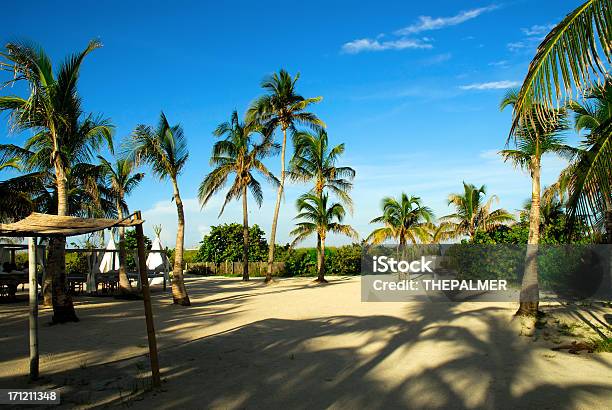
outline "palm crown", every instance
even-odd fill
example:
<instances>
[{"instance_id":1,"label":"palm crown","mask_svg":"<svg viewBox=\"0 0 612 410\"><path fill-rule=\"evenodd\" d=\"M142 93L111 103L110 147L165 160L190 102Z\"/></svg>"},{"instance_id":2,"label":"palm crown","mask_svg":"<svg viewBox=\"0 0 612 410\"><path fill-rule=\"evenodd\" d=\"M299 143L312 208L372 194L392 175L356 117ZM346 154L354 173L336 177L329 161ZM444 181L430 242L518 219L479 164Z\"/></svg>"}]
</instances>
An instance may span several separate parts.
<instances>
[{"instance_id":1,"label":"palm crown","mask_svg":"<svg viewBox=\"0 0 612 410\"><path fill-rule=\"evenodd\" d=\"M355 176L355 170L349 167L337 167L336 163L340 155L344 153L345 147L343 143L330 148L326 130L320 130L315 133L305 132L298 132L294 134L295 154L291 162L291 177L295 180L304 182L309 181L314 181L313 191L318 195L322 194L324 189L331 191L350 208L352 208L352 201L348 193L352 187L352 180Z\"/></svg>"},{"instance_id":2,"label":"palm crown","mask_svg":"<svg viewBox=\"0 0 612 410\"><path fill-rule=\"evenodd\" d=\"M440 219L445 223L449 223L454 237L465 235L473 236L477 230L481 230L488 231L506 223L513 221L514 217L510 213L504 209L491 210L493 202L498 201L497 195L492 195L485 203L486 192L486 188L483 184L479 189L474 185L463 182L464 192L450 194L448 198L448 204L455 206L456 212Z\"/></svg>"},{"instance_id":3,"label":"palm crown","mask_svg":"<svg viewBox=\"0 0 612 410\"><path fill-rule=\"evenodd\" d=\"M329 196L325 194L318 196L312 193L306 193L299 197L296 203L298 214L295 218L303 221L298 222L295 229L291 231L291 235L295 237L293 244L300 242L315 233L319 234L323 242L328 232L345 235L355 239L358 238L358 234L350 225L342 224L346 212L341 203L329 203Z\"/></svg>"},{"instance_id":4,"label":"palm crown","mask_svg":"<svg viewBox=\"0 0 612 410\"><path fill-rule=\"evenodd\" d=\"M135 164L131 159L125 158L120 158L116 160L114 164L99 156L100 163L102 168L102 177L109 189L110 196L115 200L118 210L120 209L124 213L128 213L128 207L124 200L125 196L130 194L142 180L144 177L144 173L135 172Z\"/></svg>"},{"instance_id":5,"label":"palm crown","mask_svg":"<svg viewBox=\"0 0 612 410\"><path fill-rule=\"evenodd\" d=\"M263 198L261 186L253 174L253 170L256 170L270 182L277 185L278 181L266 167L261 160L276 150L278 146L274 144L270 135L263 135L261 143L257 144L253 142L252 136L261 131L261 127L255 123L244 124L239 121L238 114L234 111L229 122L221 123L214 132L215 137L226 137L213 145L213 152L210 162L214 169L206 176L199 189L199 200L202 205L206 204L212 196L225 186L230 175L235 173L235 179L226 196L225 201L219 214L222 214L227 203L242 196L247 187L258 204L261 205Z\"/></svg>"},{"instance_id":6,"label":"palm crown","mask_svg":"<svg viewBox=\"0 0 612 410\"><path fill-rule=\"evenodd\" d=\"M179 125L170 126L164 113L162 111L157 127L153 128L147 125L138 125L132 135L131 148L131 154L135 163L145 163L151 166L153 172L158 178L163 179L167 178L176 179L181 172L189 156L186 139L182 127Z\"/></svg>"},{"instance_id":7,"label":"palm crown","mask_svg":"<svg viewBox=\"0 0 612 410\"><path fill-rule=\"evenodd\" d=\"M562 134L570 128L567 119L567 113L565 109L548 109L547 121L542 121L536 111L544 109L538 105L539 109L533 106L531 114L524 117L513 131L515 145L515 149L507 149L500 151L500 155L507 161L511 161L515 166L531 170L534 165L539 166L539 160L544 153L554 153L571 159L575 153L575 149L563 143L564 139ZM515 90L510 90L501 101L500 109L515 105L519 96Z\"/></svg>"},{"instance_id":8,"label":"palm crown","mask_svg":"<svg viewBox=\"0 0 612 410\"><path fill-rule=\"evenodd\" d=\"M385 197L382 201L381 206L384 213L380 216L372 219L370 223L383 223L384 227L375 229L366 240L376 244L380 244L388 240L397 240L403 246L410 242L414 244L421 242L427 242L430 238L430 224L433 218L433 213L429 207L423 205L420 198L402 193L399 201L391 197Z\"/></svg>"},{"instance_id":9,"label":"palm crown","mask_svg":"<svg viewBox=\"0 0 612 410\"><path fill-rule=\"evenodd\" d=\"M261 123L265 128L267 133L279 127L284 131L288 129L293 128L297 125L305 125L315 129L324 127L324 123L312 113L305 111L308 106L321 101L323 97L306 98L296 93L295 85L299 78L299 72L293 79L287 71L281 69L279 73L275 73L263 80L261 85L268 93L258 98L252 103L247 112L247 118L248 122L256 121Z\"/></svg>"}]
</instances>

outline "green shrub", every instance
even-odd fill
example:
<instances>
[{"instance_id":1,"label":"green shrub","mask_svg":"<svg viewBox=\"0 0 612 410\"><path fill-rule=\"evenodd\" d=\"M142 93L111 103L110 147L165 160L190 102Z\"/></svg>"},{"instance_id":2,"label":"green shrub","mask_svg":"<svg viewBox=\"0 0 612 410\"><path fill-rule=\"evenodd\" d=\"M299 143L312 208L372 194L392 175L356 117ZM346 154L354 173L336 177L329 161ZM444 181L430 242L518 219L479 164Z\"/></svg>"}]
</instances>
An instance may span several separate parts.
<instances>
[{"instance_id":1,"label":"green shrub","mask_svg":"<svg viewBox=\"0 0 612 410\"><path fill-rule=\"evenodd\" d=\"M212 226L210 234L204 236L199 249L194 259L195 262L211 262L218 263L228 261L242 261L243 245L243 226L239 224L233 223L214 226ZM257 225L254 225L249 228L249 261L267 261L268 245L265 239L263 230Z\"/></svg>"}]
</instances>

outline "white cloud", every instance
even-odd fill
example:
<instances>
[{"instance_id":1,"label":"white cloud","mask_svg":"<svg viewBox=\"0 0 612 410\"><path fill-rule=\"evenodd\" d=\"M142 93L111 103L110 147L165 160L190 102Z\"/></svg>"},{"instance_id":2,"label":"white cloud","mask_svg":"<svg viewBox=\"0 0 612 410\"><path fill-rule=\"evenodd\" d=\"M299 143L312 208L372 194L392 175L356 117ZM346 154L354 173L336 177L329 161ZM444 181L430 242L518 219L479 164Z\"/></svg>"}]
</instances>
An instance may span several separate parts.
<instances>
[{"instance_id":1,"label":"white cloud","mask_svg":"<svg viewBox=\"0 0 612 410\"><path fill-rule=\"evenodd\" d=\"M428 39L415 39L403 38L395 40L383 41L372 39L364 38L345 43L342 47L342 51L349 54L356 54L361 52L370 51L398 50L407 49L428 49L433 47L428 41Z\"/></svg>"},{"instance_id":2,"label":"white cloud","mask_svg":"<svg viewBox=\"0 0 612 410\"><path fill-rule=\"evenodd\" d=\"M435 30L450 26L454 26L475 18L484 13L492 11L499 7L496 5L491 5L486 7L478 8L461 12L456 15L448 17L442 17L420 16L417 22L402 29L396 31L396 35L404 35L417 33L425 31Z\"/></svg>"},{"instance_id":3,"label":"white cloud","mask_svg":"<svg viewBox=\"0 0 612 410\"><path fill-rule=\"evenodd\" d=\"M541 36L546 34L552 30L555 26L554 24L547 24L545 25L534 25L528 28L522 28L521 31L528 36Z\"/></svg>"},{"instance_id":4,"label":"white cloud","mask_svg":"<svg viewBox=\"0 0 612 410\"><path fill-rule=\"evenodd\" d=\"M517 86L521 83L517 81L502 80L504 81L487 82L481 83L477 83L466 85L461 86L458 88L465 90L481 90L500 89L504 89Z\"/></svg>"}]
</instances>

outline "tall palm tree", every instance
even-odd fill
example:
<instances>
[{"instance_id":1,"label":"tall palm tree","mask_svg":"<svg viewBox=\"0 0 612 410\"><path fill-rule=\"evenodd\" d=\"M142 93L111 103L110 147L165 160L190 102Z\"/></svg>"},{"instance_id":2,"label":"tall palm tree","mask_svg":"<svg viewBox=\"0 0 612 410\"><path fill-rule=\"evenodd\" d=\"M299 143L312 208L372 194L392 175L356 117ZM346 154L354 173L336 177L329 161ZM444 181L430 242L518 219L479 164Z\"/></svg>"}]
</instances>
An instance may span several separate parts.
<instances>
[{"instance_id":1,"label":"tall palm tree","mask_svg":"<svg viewBox=\"0 0 612 410\"><path fill-rule=\"evenodd\" d=\"M400 197L399 201L391 197L384 197L381 203L383 214L371 220L370 223L381 223L385 226L376 229L369 235L366 241L374 244L380 244L388 240L398 241L398 249L403 257L405 253L407 244L428 243L431 239L431 224L434 216L432 210L423 204L420 198L415 196L409 196L403 192Z\"/></svg>"},{"instance_id":2,"label":"tall palm tree","mask_svg":"<svg viewBox=\"0 0 612 410\"><path fill-rule=\"evenodd\" d=\"M296 84L299 78L299 73L292 78L288 72L282 69L277 73L273 74L262 81L261 86L268 93L254 100L247 111L247 122L256 121L264 127L264 133L271 133L278 128L282 131L283 137L281 147L281 173L271 230L266 282L270 282L272 278L272 270L274 259L275 241L279 211L283 193L286 174L285 167L285 159L287 144L287 130L295 130L296 125L304 125L316 130L325 127L324 123L314 114L305 110L310 106L322 100L322 97L306 98L296 93Z\"/></svg>"},{"instance_id":3,"label":"tall palm tree","mask_svg":"<svg viewBox=\"0 0 612 410\"><path fill-rule=\"evenodd\" d=\"M107 120L89 115L84 117L77 89L80 68L86 56L101 45L98 41L91 41L84 50L67 58L54 75L52 61L41 47L26 43L10 43L6 45L6 51L0 54L6 61L0 64L0 68L14 73L13 78L4 85L26 81L31 92L27 99L12 95L0 97L0 111L10 111L11 128L18 131L30 130L35 133L28 141L25 148L32 151L54 171L57 194L57 214L63 216L69 214L68 202L68 175L71 164L76 161L85 162L105 141L112 150L112 127ZM65 266L65 238L54 238L49 245L48 271L53 278L53 322L77 321L71 297L66 291Z\"/></svg>"},{"instance_id":4,"label":"tall palm tree","mask_svg":"<svg viewBox=\"0 0 612 410\"><path fill-rule=\"evenodd\" d=\"M538 114L543 108L532 107L532 114L524 118L513 131L515 148L502 150L500 153L505 161L510 161L517 167L529 170L532 182L531 206L529 220L529 233L525 269L520 296L520 305L517 315L533 316L537 314L539 302L538 270L537 261L537 246L539 241L541 185L540 181L542 156L546 153L553 153L570 158L574 155L575 150L563 143L562 133L568 129L567 112L563 109L551 109L546 115L547 120L541 120ZM502 110L508 106L514 106L519 98L517 92L510 90L499 105ZM556 118L554 122L549 119Z\"/></svg>"},{"instance_id":5,"label":"tall palm tree","mask_svg":"<svg viewBox=\"0 0 612 410\"><path fill-rule=\"evenodd\" d=\"M231 174L235 175L234 181L226 195L225 201L220 211L219 216L223 213L225 207L231 200L242 198L243 216L243 281L249 281L248 263L249 259L249 234L247 193L250 189L251 194L260 207L263 200L261 185L255 178L253 171L257 171L270 182L277 185L278 181L261 161L278 147L273 141L270 134L262 136L262 142L257 144L252 140L253 135L261 131L261 127L253 122L246 124L240 122L236 111L234 111L229 122L225 122L219 125L213 134L218 137L226 138L216 142L213 147L210 163L214 168L205 178L202 182L199 189L199 199L202 206L206 204L214 194L221 190L227 183L228 179Z\"/></svg>"},{"instance_id":6,"label":"tall palm tree","mask_svg":"<svg viewBox=\"0 0 612 410\"><path fill-rule=\"evenodd\" d=\"M355 175L354 169L347 167L339 167L335 164L346 148L343 143L330 148L326 131L322 129L315 132L302 131L294 133L293 140L295 152L290 164L290 175L293 180L304 182L313 181L314 185L311 191L321 199L325 188L335 194L348 209L352 211L352 201L349 195ZM317 235L317 251L320 246L320 239Z\"/></svg>"},{"instance_id":7,"label":"tall palm tree","mask_svg":"<svg viewBox=\"0 0 612 410\"><path fill-rule=\"evenodd\" d=\"M183 206L178 184L178 177L181 173L189 155L185 136L182 127L178 125L170 126L164 113L162 111L157 128L146 125L138 125L132 135L130 151L136 164L145 163L151 167L154 174L161 180L170 179L173 189L173 199L177 208L178 221L174 260L172 287L173 303L189 307L190 302L184 282L183 271L183 255L185 220Z\"/></svg>"},{"instance_id":8,"label":"tall palm tree","mask_svg":"<svg viewBox=\"0 0 612 410\"><path fill-rule=\"evenodd\" d=\"M575 127L577 132L585 131L589 132L582 138L581 148L575 160L561 173L559 185L568 190L569 197L566 207L570 218L570 227L574 227L574 222L577 217L585 218L596 231L606 232L607 242L612 244L612 173L610 165L612 161L612 77L608 76L604 84L595 86L587 91L584 97L584 102L574 101L570 102L569 107L575 114Z\"/></svg>"},{"instance_id":9,"label":"tall palm tree","mask_svg":"<svg viewBox=\"0 0 612 410\"><path fill-rule=\"evenodd\" d=\"M456 212L441 218L442 221L450 224L453 237L458 237L466 235L472 237L479 230L488 231L506 223L514 221L513 215L504 209L498 209L491 211L492 203L498 201L497 195L492 195L485 203L486 191L486 186L482 185L479 189L475 185L463 182L464 192L450 194L448 198L448 205L453 205Z\"/></svg>"},{"instance_id":10,"label":"tall palm tree","mask_svg":"<svg viewBox=\"0 0 612 410\"><path fill-rule=\"evenodd\" d=\"M558 121L553 109L561 105L571 97L573 90L585 90L608 73L612 56L612 49L610 41L612 37L612 5L609 0L587 0L570 13L550 31L538 47L513 106L513 121L510 135L535 114L540 122L550 122L554 125Z\"/></svg>"},{"instance_id":11,"label":"tall palm tree","mask_svg":"<svg viewBox=\"0 0 612 410\"><path fill-rule=\"evenodd\" d=\"M345 235L358 240L358 234L350 225L342 224L346 212L342 204L338 203L329 204L329 198L327 194L320 196L310 193L306 193L298 198L296 203L298 214L295 219L300 219L303 221L298 222L295 229L291 231L291 235L295 237L292 246L302 241L312 234L316 233L320 239L320 246L317 250L317 277L316 282L321 283L327 283L325 276L325 243L328 232Z\"/></svg>"},{"instance_id":12,"label":"tall palm tree","mask_svg":"<svg viewBox=\"0 0 612 410\"><path fill-rule=\"evenodd\" d=\"M99 155L103 178L110 189L111 196L115 203L118 218L122 219L129 214L129 209L125 199L138 185L144 177L144 173L135 172L136 168L134 163L131 159L125 158L118 158L113 165L104 158ZM130 282L127 275L126 264L125 228L119 226L119 294L125 295L133 292Z\"/></svg>"}]
</instances>

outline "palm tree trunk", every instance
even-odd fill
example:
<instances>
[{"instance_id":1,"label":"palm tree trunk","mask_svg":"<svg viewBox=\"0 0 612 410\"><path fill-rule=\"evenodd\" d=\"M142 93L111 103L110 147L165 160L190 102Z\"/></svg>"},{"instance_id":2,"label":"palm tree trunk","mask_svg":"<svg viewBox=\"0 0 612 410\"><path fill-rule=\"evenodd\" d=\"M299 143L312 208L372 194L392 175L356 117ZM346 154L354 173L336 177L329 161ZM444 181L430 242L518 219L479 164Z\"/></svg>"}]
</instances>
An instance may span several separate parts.
<instances>
[{"instance_id":1,"label":"palm tree trunk","mask_svg":"<svg viewBox=\"0 0 612 410\"><path fill-rule=\"evenodd\" d=\"M127 275L126 266L125 232L125 227L119 227L119 284L118 291L119 295L123 295L132 294L133 292L132 288ZM124 217L122 208L120 204L121 200L120 199L116 201L116 205L119 219L123 219Z\"/></svg>"},{"instance_id":2,"label":"palm tree trunk","mask_svg":"<svg viewBox=\"0 0 612 410\"><path fill-rule=\"evenodd\" d=\"M540 183L541 165L539 155L534 155L531 166L532 186L532 198L529 219L529 234L525 262L525 270L522 282L520 297L520 306L516 314L519 316L534 316L538 313L539 299L538 268L537 259L539 239L540 215L540 200L541 190Z\"/></svg>"},{"instance_id":3,"label":"palm tree trunk","mask_svg":"<svg viewBox=\"0 0 612 410\"><path fill-rule=\"evenodd\" d=\"M276 231L279 212L283 194L285 178L285 161L287 137L286 128L283 128L283 140L281 152L281 170L280 181L277 194L277 198L273 218L270 237L267 271L265 281L268 284L272 279L272 273L274 260L275 242Z\"/></svg>"},{"instance_id":4,"label":"palm tree trunk","mask_svg":"<svg viewBox=\"0 0 612 410\"><path fill-rule=\"evenodd\" d=\"M320 235L320 246L317 252L318 278L317 276L316 282L321 283L329 283L324 277L325 271L325 237Z\"/></svg>"},{"instance_id":5,"label":"palm tree trunk","mask_svg":"<svg viewBox=\"0 0 612 410\"><path fill-rule=\"evenodd\" d=\"M190 302L184 282L183 273L183 258L184 236L184 230L185 222L183 206L176 178L172 179L174 194L174 199L177 207L178 221L176 243L175 247L172 286L173 300L175 304L179 304L183 306L190 306Z\"/></svg>"},{"instance_id":6,"label":"palm tree trunk","mask_svg":"<svg viewBox=\"0 0 612 410\"><path fill-rule=\"evenodd\" d=\"M71 297L67 290L66 275L65 252L65 245L66 241L65 237L56 237L49 240L49 254L48 273L52 279L52 298L53 312L52 323L63 323L71 321L78 321ZM68 208L67 185L65 170L58 156L55 160L55 169L58 199L58 216L64 216L68 215Z\"/></svg>"},{"instance_id":7,"label":"palm tree trunk","mask_svg":"<svg viewBox=\"0 0 612 410\"><path fill-rule=\"evenodd\" d=\"M249 272L248 268L249 256L249 232L248 217L247 194L247 189L246 184L243 188L242 198L243 202L243 281L249 281Z\"/></svg>"}]
</instances>

